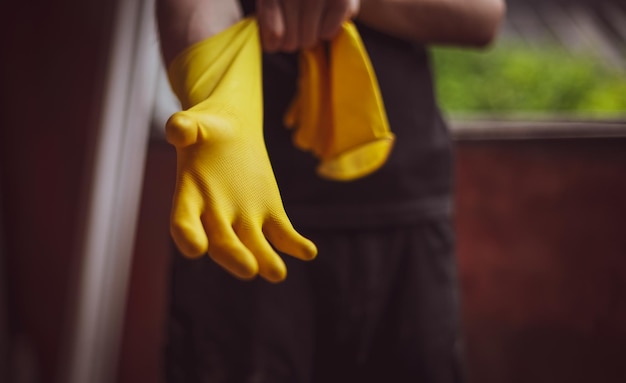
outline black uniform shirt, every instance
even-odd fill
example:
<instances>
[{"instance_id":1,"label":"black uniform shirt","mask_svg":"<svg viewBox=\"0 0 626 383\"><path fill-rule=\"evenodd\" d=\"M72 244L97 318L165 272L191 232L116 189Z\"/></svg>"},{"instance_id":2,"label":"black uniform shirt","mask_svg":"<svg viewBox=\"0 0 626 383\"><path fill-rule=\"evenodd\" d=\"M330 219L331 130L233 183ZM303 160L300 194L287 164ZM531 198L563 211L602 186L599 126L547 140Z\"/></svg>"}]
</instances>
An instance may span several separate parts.
<instances>
[{"instance_id":1,"label":"black uniform shirt","mask_svg":"<svg viewBox=\"0 0 626 383\"><path fill-rule=\"evenodd\" d=\"M295 226L318 227L345 227L393 225L411 223L451 212L452 157L449 133L437 105L428 55L425 47L402 41L356 23L376 73L391 129L396 136L396 142L387 162L377 171L363 178L348 182L331 181L320 178L314 171L319 161L310 153L301 151L294 146L291 131L283 127L283 116L296 92L298 61L296 54L263 54L264 126L266 144L285 207ZM254 13L254 1L242 0L245 14Z\"/></svg>"}]
</instances>

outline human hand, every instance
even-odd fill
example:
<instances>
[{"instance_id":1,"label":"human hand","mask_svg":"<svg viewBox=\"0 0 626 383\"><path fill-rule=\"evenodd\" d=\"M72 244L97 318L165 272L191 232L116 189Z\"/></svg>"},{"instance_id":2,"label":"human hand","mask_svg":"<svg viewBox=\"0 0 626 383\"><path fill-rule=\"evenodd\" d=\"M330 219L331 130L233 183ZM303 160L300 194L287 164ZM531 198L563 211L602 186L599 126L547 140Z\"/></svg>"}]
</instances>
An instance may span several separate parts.
<instances>
[{"instance_id":1,"label":"human hand","mask_svg":"<svg viewBox=\"0 0 626 383\"><path fill-rule=\"evenodd\" d=\"M322 40L330 40L336 35L344 21L354 18L358 13L361 0L257 0L257 16L263 49L269 52L281 51L292 52L301 49L310 48Z\"/></svg>"}]
</instances>

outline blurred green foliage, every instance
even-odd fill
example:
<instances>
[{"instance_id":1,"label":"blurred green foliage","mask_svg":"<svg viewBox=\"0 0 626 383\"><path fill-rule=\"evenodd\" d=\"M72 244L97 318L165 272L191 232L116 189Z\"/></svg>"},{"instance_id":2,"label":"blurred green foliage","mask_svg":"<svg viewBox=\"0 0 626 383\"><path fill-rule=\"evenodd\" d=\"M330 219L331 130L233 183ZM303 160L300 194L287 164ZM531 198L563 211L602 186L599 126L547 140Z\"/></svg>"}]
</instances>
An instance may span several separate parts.
<instances>
[{"instance_id":1,"label":"blurred green foliage","mask_svg":"<svg viewBox=\"0 0 626 383\"><path fill-rule=\"evenodd\" d=\"M438 95L443 111L454 115L473 114L510 114L514 113L555 114L571 114L593 116L626 115L626 71L608 66L592 55L573 55L562 48L552 46L534 47L517 45L509 42L500 44L486 51L446 48L434 48L433 53Z\"/></svg>"}]
</instances>

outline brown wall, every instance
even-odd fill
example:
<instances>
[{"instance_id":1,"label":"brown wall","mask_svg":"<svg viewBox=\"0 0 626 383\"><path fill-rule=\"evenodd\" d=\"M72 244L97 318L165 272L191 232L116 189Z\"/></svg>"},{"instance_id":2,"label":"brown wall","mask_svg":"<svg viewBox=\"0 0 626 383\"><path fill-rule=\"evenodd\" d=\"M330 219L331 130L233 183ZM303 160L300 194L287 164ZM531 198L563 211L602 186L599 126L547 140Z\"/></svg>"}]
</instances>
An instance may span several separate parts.
<instances>
[{"instance_id":1,"label":"brown wall","mask_svg":"<svg viewBox=\"0 0 626 383\"><path fill-rule=\"evenodd\" d=\"M164 314L166 307L168 275L168 257L171 244L169 234L169 212L175 177L175 149L162 141L152 141L149 148L144 179L144 187L139 218L127 305L126 324L124 329L119 371L119 382L138 383L136 382L157 383L162 382L161 356L164 338Z\"/></svg>"},{"instance_id":2,"label":"brown wall","mask_svg":"<svg viewBox=\"0 0 626 383\"><path fill-rule=\"evenodd\" d=\"M6 280L0 280L6 286L9 300L7 309L12 342L19 340L22 347L12 352L26 367L26 375L41 378L40 382L54 382L68 307L67 292L75 253L76 235L79 223L80 197L86 166L91 157L90 148L96 125L100 90L106 58L107 35L110 28L110 15L114 2L100 2L76 0L51 1L33 0L4 2L0 11L0 182L2 189L2 213L6 258ZM28 349L33 352L16 352Z\"/></svg>"},{"instance_id":3,"label":"brown wall","mask_svg":"<svg viewBox=\"0 0 626 383\"><path fill-rule=\"evenodd\" d=\"M469 372L473 383L601 382L621 383L626 380L626 202L626 139L560 139L505 141L459 141L456 146L458 255L462 287L464 322L467 339ZM155 141L150 148L132 278L119 382L161 382L160 354L162 345L167 275L167 221L174 171L174 152L167 144Z\"/></svg>"},{"instance_id":4,"label":"brown wall","mask_svg":"<svg viewBox=\"0 0 626 383\"><path fill-rule=\"evenodd\" d=\"M458 252L464 301L464 319L468 340L470 370L476 382L486 383L547 382L626 382L626 212L626 138L614 139L579 139L508 141L459 142L457 146L457 216Z\"/></svg>"}]
</instances>

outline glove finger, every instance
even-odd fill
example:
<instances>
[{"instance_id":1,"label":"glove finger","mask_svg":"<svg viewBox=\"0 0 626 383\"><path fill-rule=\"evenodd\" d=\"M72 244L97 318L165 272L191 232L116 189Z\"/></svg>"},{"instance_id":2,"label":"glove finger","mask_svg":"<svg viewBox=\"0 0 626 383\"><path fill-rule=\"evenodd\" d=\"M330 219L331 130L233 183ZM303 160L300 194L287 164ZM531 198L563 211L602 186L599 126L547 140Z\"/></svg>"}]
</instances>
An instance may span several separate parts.
<instances>
[{"instance_id":1,"label":"glove finger","mask_svg":"<svg viewBox=\"0 0 626 383\"><path fill-rule=\"evenodd\" d=\"M254 255L258 261L259 269L259 273L262 277L270 282L276 283L282 281L286 278L287 272L286 266L283 260L266 240L260 228L243 226L235 227L235 230L244 244Z\"/></svg>"},{"instance_id":2,"label":"glove finger","mask_svg":"<svg viewBox=\"0 0 626 383\"><path fill-rule=\"evenodd\" d=\"M282 252L302 260L313 260L317 255L317 249L314 243L297 232L293 227L286 216L282 217L272 217L263 225L263 232L272 245L278 250Z\"/></svg>"},{"instance_id":3,"label":"glove finger","mask_svg":"<svg viewBox=\"0 0 626 383\"><path fill-rule=\"evenodd\" d=\"M223 220L214 220L205 220L205 225L209 238L210 245L208 251L210 257L217 263L227 271L236 277L243 280L249 280L254 278L259 272L259 264L251 251L246 248L237 236L230 224Z\"/></svg>"},{"instance_id":4,"label":"glove finger","mask_svg":"<svg viewBox=\"0 0 626 383\"><path fill-rule=\"evenodd\" d=\"M170 117L166 123L165 131L166 133L166 140L177 148L183 148L191 145L197 142L199 129L197 120L191 116L188 112L177 112Z\"/></svg>"},{"instance_id":5,"label":"glove finger","mask_svg":"<svg viewBox=\"0 0 626 383\"><path fill-rule=\"evenodd\" d=\"M176 245L183 255L189 258L198 258L207 252L208 246L208 240L202 223L200 217L200 210L197 205L191 198L187 198L186 193L178 193L174 199L170 223L170 233Z\"/></svg>"}]
</instances>

